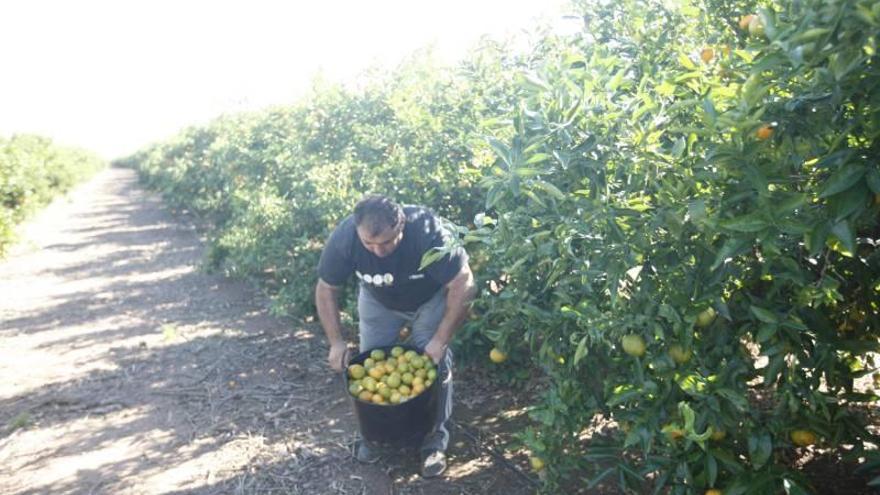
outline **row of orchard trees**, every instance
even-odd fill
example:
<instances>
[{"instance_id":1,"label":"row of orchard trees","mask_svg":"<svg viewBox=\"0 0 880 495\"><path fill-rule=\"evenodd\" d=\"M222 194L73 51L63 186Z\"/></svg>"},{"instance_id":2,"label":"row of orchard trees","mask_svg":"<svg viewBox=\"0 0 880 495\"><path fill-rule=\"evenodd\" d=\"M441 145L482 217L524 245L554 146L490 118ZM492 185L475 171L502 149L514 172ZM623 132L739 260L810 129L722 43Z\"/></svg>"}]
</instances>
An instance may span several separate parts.
<instances>
[{"instance_id":1,"label":"row of orchard trees","mask_svg":"<svg viewBox=\"0 0 880 495\"><path fill-rule=\"evenodd\" d=\"M98 157L82 150L60 146L54 143L48 138L32 135L16 135L6 138L0 137L0 256L6 251L14 239L15 226L59 194L66 192L76 184L90 176L105 166L105 162Z\"/></svg>"},{"instance_id":2,"label":"row of orchard trees","mask_svg":"<svg viewBox=\"0 0 880 495\"><path fill-rule=\"evenodd\" d=\"M257 113L224 117L207 126L189 129L170 142L158 144L122 161L137 167L149 184L164 192L173 205L198 213L214 226L209 264L232 274L261 280L272 294L277 311L311 312L317 258L330 229L351 211L357 200L366 192L381 191L405 202L431 205L452 222L463 223L485 207L478 183L482 170L495 159L486 145L477 141L479 124L500 108L510 107L515 97L511 81L512 68L498 45L488 44L457 72L437 65L429 54L416 55L391 74L376 73L366 77L361 89L350 89L318 81L311 95L298 104Z\"/></svg>"},{"instance_id":3,"label":"row of orchard trees","mask_svg":"<svg viewBox=\"0 0 880 495\"><path fill-rule=\"evenodd\" d=\"M299 105L254 115L227 117L128 159L174 203L204 215L214 224L211 261L231 273L263 280L282 309L310 310L315 262L328 231L365 191L385 192L406 201L433 205L457 225L470 246L483 290L473 319L459 335L475 349L496 345L540 374L546 392L531 410L533 425L519 438L546 467L545 486L551 492L613 480L628 490L691 493L717 489L727 494L811 491L809 480L793 468L793 461L806 445L845 449L847 456L864 457L866 444L877 441L858 410L877 398L853 382L874 371L880 321L880 149L880 81L877 56L880 4L867 0L808 0L779 2L626 0L578 2L585 28L575 35L540 37L525 55L486 45L453 71L420 58L355 90L324 86ZM620 433L593 439L586 434L598 417L618 423Z\"/></svg>"}]
</instances>

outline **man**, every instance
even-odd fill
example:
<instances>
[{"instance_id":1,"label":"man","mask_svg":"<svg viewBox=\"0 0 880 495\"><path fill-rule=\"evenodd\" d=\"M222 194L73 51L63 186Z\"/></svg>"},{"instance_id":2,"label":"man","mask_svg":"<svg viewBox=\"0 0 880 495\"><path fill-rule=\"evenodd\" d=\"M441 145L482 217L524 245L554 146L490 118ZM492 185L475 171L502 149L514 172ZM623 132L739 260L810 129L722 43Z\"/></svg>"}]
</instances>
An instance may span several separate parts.
<instances>
[{"instance_id":1,"label":"man","mask_svg":"<svg viewBox=\"0 0 880 495\"><path fill-rule=\"evenodd\" d=\"M422 477L439 476L446 468L446 450L449 441L448 422L452 408L452 354L448 347L454 333L465 319L476 290L465 250L458 248L419 271L423 255L434 248L443 246L449 235L436 215L424 207L400 205L385 196L373 195L364 198L356 205L354 213L339 224L331 235L322 253L318 268L319 280L316 289L316 303L319 317L330 344L328 363L337 372L343 371L347 352L347 344L342 336L338 300L339 287L354 274L359 281L358 300L360 352L377 347L393 345L403 325L409 325L414 345L423 349L439 367L438 378L442 377L440 395L440 413L432 430L421 445ZM355 456L361 462L374 462L379 459L375 448L362 439L355 444Z\"/></svg>"}]
</instances>

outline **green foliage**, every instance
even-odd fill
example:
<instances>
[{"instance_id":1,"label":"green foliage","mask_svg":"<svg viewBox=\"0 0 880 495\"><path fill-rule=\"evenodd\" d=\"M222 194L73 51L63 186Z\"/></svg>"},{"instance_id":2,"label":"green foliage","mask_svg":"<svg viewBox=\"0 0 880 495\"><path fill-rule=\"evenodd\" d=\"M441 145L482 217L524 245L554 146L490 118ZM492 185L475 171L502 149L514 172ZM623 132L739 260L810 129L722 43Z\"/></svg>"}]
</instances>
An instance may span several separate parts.
<instances>
[{"instance_id":1,"label":"green foliage","mask_svg":"<svg viewBox=\"0 0 880 495\"><path fill-rule=\"evenodd\" d=\"M52 143L51 139L30 135L15 135L9 138L0 138L0 256L14 239L14 226L42 207L49 203L53 197L67 191L77 183L87 178L105 166L104 162L95 156L81 150L62 147Z\"/></svg>"},{"instance_id":2,"label":"green foliage","mask_svg":"<svg viewBox=\"0 0 880 495\"><path fill-rule=\"evenodd\" d=\"M390 74L374 74L359 90L319 83L310 96L297 104L255 114L224 117L205 127L189 129L173 140L142 151L122 162L138 168L147 184L163 192L172 205L198 213L212 224L210 264L232 275L258 280L273 298L277 312L312 312L315 269L322 245L335 224L350 213L357 200L369 191L388 194L403 202L428 205L450 220L463 224L483 207L478 182L480 170L493 160L490 151L479 140L478 125L511 91L504 91L505 77L477 78L476 74L500 70L505 63L501 52L488 45L455 70L438 66L428 54L417 55Z\"/></svg>"},{"instance_id":3,"label":"green foliage","mask_svg":"<svg viewBox=\"0 0 880 495\"><path fill-rule=\"evenodd\" d=\"M611 476L627 489L691 493L718 486L726 493L768 493L803 485L803 480L781 462L793 428L810 429L829 445L852 444L858 454L871 438L863 419L848 406L876 401L876 395L855 393L852 381L875 367L870 353L877 351L880 322L880 202L880 154L876 142L880 120L880 82L876 55L880 9L869 1L805 1L768 4L635 1L582 3L585 26L580 36L545 40L529 71L520 76L519 105L506 117L514 126L498 125L489 139L498 161L481 183L487 188L487 213L494 222L470 234L482 239L490 264L483 272L493 277L478 305L487 336L506 349L526 348L548 383L548 392L531 413L537 425L522 437L535 453L554 462L548 469L548 491L588 476L595 481ZM598 414L628 426L619 436L585 442L582 435ZM627 333L643 336L648 352L642 359L622 353L619 342ZM755 11L764 27L763 37L738 28L739 16ZM674 360L668 350L674 345L693 352L691 358ZM723 441L707 440L715 430L726 432ZM775 130L769 138L756 132L766 124Z\"/></svg>"},{"instance_id":4,"label":"green foliage","mask_svg":"<svg viewBox=\"0 0 880 495\"><path fill-rule=\"evenodd\" d=\"M260 280L275 299L278 311L311 312L315 265L328 232L365 192L381 192L436 208L456 224L461 242L467 243L482 292L474 316L458 334L464 350L482 354L496 344L512 357L500 370L535 371L546 392L530 412L533 424L519 440L546 463L545 489L549 492L614 480L627 491L684 494L716 487L727 493L804 493L809 483L791 466L793 429L810 430L824 446L852 445L849 454L859 457L875 439L853 407L878 400L875 394L855 391L853 380L875 370L880 322L880 154L876 145L880 116L877 46L880 7L867 0L802 0L793 2L624 0L578 3L585 29L573 36L544 35L523 58L486 44L452 72L419 57L390 74L376 76L357 90L322 85L300 104L252 115L226 117L127 159L176 206L197 212L213 224L210 261L230 274ZM588 434L598 417L616 421L621 431L605 437ZM620 348L623 336L638 343L629 355ZM743 15L752 13L756 19L739 26Z\"/></svg>"}]
</instances>

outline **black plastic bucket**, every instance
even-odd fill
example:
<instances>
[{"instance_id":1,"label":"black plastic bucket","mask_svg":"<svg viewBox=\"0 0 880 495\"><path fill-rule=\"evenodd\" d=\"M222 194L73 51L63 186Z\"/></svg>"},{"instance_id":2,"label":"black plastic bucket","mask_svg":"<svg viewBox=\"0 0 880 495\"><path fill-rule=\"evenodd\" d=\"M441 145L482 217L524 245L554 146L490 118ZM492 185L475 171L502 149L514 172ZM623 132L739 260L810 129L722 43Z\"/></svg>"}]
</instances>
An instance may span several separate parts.
<instances>
[{"instance_id":1,"label":"black plastic bucket","mask_svg":"<svg viewBox=\"0 0 880 495\"><path fill-rule=\"evenodd\" d=\"M438 366L438 376L424 392L400 404L375 404L360 400L347 392L352 401L362 437L371 442L396 445L418 445L432 429L439 413L440 371ZM363 364L373 349L371 349L355 356L349 360L348 366L355 364ZM393 347L399 346L407 350L413 350L421 354L422 350L412 346L397 344L397 345L375 348L382 349L388 355ZM346 369L345 374L346 389L348 389L350 378Z\"/></svg>"}]
</instances>

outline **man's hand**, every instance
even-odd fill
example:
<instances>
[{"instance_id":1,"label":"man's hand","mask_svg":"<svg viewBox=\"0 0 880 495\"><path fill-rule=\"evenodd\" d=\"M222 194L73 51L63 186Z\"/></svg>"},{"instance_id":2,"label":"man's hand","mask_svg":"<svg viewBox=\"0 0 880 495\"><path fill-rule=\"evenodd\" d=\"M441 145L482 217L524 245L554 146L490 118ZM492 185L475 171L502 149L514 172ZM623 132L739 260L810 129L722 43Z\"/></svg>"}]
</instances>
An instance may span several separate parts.
<instances>
[{"instance_id":1,"label":"man's hand","mask_svg":"<svg viewBox=\"0 0 880 495\"><path fill-rule=\"evenodd\" d=\"M425 348L424 352L432 359L435 364L439 364L443 358L447 348L447 344L440 342L436 337L431 339Z\"/></svg>"},{"instance_id":2,"label":"man's hand","mask_svg":"<svg viewBox=\"0 0 880 495\"><path fill-rule=\"evenodd\" d=\"M331 345L328 355L328 364L335 372L342 372L345 368L348 351L347 344L343 341Z\"/></svg>"}]
</instances>

